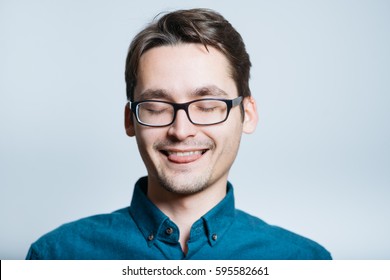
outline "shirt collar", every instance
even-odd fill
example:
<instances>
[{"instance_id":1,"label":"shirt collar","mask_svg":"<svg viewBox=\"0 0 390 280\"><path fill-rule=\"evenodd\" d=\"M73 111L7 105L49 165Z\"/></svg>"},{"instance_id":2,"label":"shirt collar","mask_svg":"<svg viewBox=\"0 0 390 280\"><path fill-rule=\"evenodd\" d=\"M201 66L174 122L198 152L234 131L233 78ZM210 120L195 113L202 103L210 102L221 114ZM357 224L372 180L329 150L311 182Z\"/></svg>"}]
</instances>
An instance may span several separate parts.
<instances>
[{"instance_id":1,"label":"shirt collar","mask_svg":"<svg viewBox=\"0 0 390 280\"><path fill-rule=\"evenodd\" d=\"M178 240L178 228L168 217L150 201L146 194L147 192L147 177L141 177L135 185L133 196L129 210L132 217L146 240L150 246L154 243L156 239L161 239L174 242ZM192 226L190 239L195 239L202 235L206 234L207 239L210 245L214 246L223 236L232 223L234 218L235 212L233 187L228 181L227 186L227 193L223 200L198 220ZM167 236L166 231L168 227L173 229L174 234Z\"/></svg>"}]
</instances>

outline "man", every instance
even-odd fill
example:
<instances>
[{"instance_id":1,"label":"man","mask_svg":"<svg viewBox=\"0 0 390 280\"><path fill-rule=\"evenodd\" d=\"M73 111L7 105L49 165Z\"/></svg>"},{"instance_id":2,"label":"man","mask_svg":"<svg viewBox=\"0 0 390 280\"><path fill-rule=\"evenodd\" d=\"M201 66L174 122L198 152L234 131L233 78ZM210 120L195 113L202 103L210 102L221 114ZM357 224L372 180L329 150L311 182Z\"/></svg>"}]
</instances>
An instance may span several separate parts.
<instances>
[{"instance_id":1,"label":"man","mask_svg":"<svg viewBox=\"0 0 390 280\"><path fill-rule=\"evenodd\" d=\"M241 37L231 25L220 15L212 11L203 9L175 11L163 16L140 32L131 43L126 63L126 78L128 103L125 108L125 125L127 136L136 137L139 150L149 175L136 182L131 206L109 214L94 216L64 225L43 237L32 245L28 254L27 259L330 259L330 254L317 243L275 226L271 226L259 219L234 208L233 186L228 182L228 175L237 153L242 133L253 133L258 120L256 105L249 88L249 72L251 64Z\"/></svg>"}]
</instances>

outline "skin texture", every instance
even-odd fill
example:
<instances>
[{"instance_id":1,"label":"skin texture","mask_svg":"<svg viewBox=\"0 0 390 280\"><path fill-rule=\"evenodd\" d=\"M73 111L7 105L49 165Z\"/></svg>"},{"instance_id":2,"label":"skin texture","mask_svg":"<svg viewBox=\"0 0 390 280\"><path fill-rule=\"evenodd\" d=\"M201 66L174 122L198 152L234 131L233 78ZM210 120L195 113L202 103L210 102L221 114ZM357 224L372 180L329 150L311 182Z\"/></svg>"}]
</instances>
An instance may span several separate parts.
<instances>
[{"instance_id":1,"label":"skin texture","mask_svg":"<svg viewBox=\"0 0 390 280\"><path fill-rule=\"evenodd\" d=\"M127 105L125 109L125 127L128 135L136 137L139 150L148 172L148 197L168 216L177 224L180 230L180 242L185 253L191 225L194 222L222 200L226 193L226 185L229 171L236 157L239 147L242 133L250 133L254 131L258 120L257 115L256 103L252 97L247 97L243 99L245 116L243 121L239 106L232 108L229 117L224 123L208 126L193 125L188 119L186 113L180 109L173 124L166 127L146 127L137 123ZM197 99L208 98L221 98L232 99L238 96L236 85L231 76L229 63L222 53L211 47L206 48L200 44L181 44L173 46L165 46L153 48L144 53L141 57L138 70L138 78L134 96L136 101L150 99L182 103Z\"/></svg>"}]
</instances>

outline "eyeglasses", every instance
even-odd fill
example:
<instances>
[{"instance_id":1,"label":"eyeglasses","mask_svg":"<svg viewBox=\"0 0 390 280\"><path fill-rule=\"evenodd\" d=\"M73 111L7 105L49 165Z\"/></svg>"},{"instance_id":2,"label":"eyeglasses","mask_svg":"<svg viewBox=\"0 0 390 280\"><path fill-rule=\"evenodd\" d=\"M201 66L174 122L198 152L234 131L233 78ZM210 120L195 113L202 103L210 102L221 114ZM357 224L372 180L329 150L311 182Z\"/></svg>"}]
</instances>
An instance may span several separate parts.
<instances>
[{"instance_id":1,"label":"eyeglasses","mask_svg":"<svg viewBox=\"0 0 390 280\"><path fill-rule=\"evenodd\" d=\"M177 111L181 109L185 111L190 122L196 125L213 125L226 121L232 108L239 105L243 101L241 96L231 100L227 99L213 99L211 98L195 100L185 103L176 103L154 100L148 100L135 102L131 102L131 109L137 120L137 122L143 125L153 127L162 127L171 125L175 120Z\"/></svg>"}]
</instances>

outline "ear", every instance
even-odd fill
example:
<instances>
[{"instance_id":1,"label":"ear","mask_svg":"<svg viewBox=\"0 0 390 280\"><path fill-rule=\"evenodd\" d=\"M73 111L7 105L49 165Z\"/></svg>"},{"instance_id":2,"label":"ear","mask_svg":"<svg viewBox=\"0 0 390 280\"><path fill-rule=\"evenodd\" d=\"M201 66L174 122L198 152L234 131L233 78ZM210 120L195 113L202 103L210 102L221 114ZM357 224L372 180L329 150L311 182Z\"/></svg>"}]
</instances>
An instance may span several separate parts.
<instances>
[{"instance_id":1,"label":"ear","mask_svg":"<svg viewBox=\"0 0 390 280\"><path fill-rule=\"evenodd\" d=\"M244 98L243 103L245 114L243 125L243 132L249 134L254 132L256 128L258 121L258 115L256 103L255 99L251 96Z\"/></svg>"},{"instance_id":2,"label":"ear","mask_svg":"<svg viewBox=\"0 0 390 280\"><path fill-rule=\"evenodd\" d=\"M133 120L132 112L130 108L130 103L127 103L125 107L124 118L124 122L126 133L129 137L131 137L135 136L135 132Z\"/></svg>"}]
</instances>

